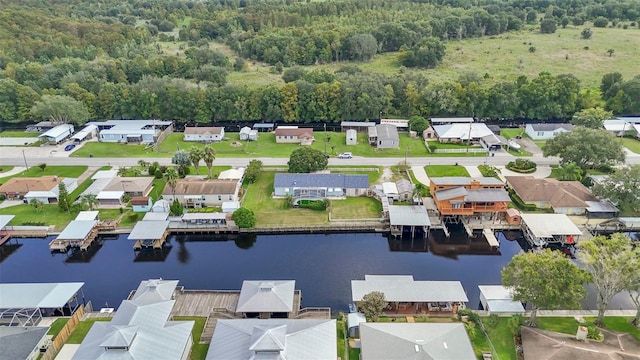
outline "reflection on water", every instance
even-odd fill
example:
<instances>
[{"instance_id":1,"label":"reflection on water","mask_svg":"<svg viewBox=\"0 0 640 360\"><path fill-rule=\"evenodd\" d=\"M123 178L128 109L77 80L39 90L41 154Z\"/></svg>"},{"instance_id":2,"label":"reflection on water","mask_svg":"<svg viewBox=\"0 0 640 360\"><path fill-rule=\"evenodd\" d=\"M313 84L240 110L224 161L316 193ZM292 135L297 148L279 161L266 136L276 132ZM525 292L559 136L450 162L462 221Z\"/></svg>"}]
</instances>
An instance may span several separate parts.
<instances>
[{"instance_id":1,"label":"reflection on water","mask_svg":"<svg viewBox=\"0 0 640 360\"><path fill-rule=\"evenodd\" d=\"M0 263L1 263L12 254L22 246L22 244L18 243L5 243L4 245L0 246Z\"/></svg>"},{"instance_id":2,"label":"reflection on water","mask_svg":"<svg viewBox=\"0 0 640 360\"><path fill-rule=\"evenodd\" d=\"M243 280L296 279L296 288L303 292L303 306L329 306L335 310L344 310L351 301L351 279L364 279L365 274L412 274L416 280L460 280L466 290L470 307L479 300L479 284L500 284L500 271L521 248L514 233L496 234L501 244L499 250L492 250L481 237L467 238L465 234L453 233L449 239L438 232L432 232L427 239L393 238L374 233L236 236L232 237L203 235L173 236L168 238L167 246L160 250L133 251L133 243L121 235L111 241L107 239L87 253L72 253L52 256L47 245L53 239L24 239L19 249L12 249L12 256L5 256L0 266L0 282L38 282L85 281L85 298L96 304L119 304L142 279L154 278L177 279L188 289L240 289ZM619 304L630 307L623 302L612 304L612 308L618 308ZM629 304L628 295L620 297Z\"/></svg>"}]
</instances>

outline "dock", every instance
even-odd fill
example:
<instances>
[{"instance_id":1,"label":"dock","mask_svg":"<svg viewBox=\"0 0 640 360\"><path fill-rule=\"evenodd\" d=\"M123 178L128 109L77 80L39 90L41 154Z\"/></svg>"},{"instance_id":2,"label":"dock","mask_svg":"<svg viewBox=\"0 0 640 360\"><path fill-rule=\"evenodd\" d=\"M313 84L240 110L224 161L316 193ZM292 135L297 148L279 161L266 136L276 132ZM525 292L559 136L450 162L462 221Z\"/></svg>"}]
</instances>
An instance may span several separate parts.
<instances>
[{"instance_id":1,"label":"dock","mask_svg":"<svg viewBox=\"0 0 640 360\"><path fill-rule=\"evenodd\" d=\"M146 248L161 249L163 246L170 231L168 228L169 224L169 220L145 220L143 219L136 224L128 237L129 240L135 240L133 247L134 250L141 250Z\"/></svg>"},{"instance_id":2,"label":"dock","mask_svg":"<svg viewBox=\"0 0 640 360\"><path fill-rule=\"evenodd\" d=\"M56 238L49 243L49 250L55 252L65 252L72 248L79 248L86 251L86 250L91 244L97 236L97 230L93 228L98 224L98 220L72 220L69 224Z\"/></svg>"},{"instance_id":3,"label":"dock","mask_svg":"<svg viewBox=\"0 0 640 360\"><path fill-rule=\"evenodd\" d=\"M138 239L134 244L134 250L141 250L146 248L161 249L163 247L167 237L169 233L169 230L165 230L163 234L159 238L155 239Z\"/></svg>"},{"instance_id":4,"label":"dock","mask_svg":"<svg viewBox=\"0 0 640 360\"><path fill-rule=\"evenodd\" d=\"M484 229L483 232L483 234L487 241L491 247L499 247L499 242L491 229Z\"/></svg>"},{"instance_id":5,"label":"dock","mask_svg":"<svg viewBox=\"0 0 640 360\"><path fill-rule=\"evenodd\" d=\"M14 232L10 231L6 230L6 225L16 216L14 215L0 215L0 246L4 245L11 237L13 233Z\"/></svg>"}]
</instances>

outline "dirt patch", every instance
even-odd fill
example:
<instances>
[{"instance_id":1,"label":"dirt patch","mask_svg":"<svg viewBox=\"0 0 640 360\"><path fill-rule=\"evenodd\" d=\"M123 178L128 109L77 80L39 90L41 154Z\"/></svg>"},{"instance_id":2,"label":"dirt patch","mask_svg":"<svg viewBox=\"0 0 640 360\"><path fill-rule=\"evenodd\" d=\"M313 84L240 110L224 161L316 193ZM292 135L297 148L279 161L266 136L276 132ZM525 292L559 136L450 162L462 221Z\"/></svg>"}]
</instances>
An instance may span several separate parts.
<instances>
[{"instance_id":1,"label":"dirt patch","mask_svg":"<svg viewBox=\"0 0 640 360\"><path fill-rule=\"evenodd\" d=\"M230 143L230 146L235 147L239 147L244 145L242 143L237 141L234 141Z\"/></svg>"},{"instance_id":2,"label":"dirt patch","mask_svg":"<svg viewBox=\"0 0 640 360\"><path fill-rule=\"evenodd\" d=\"M385 182L391 181L394 175L390 167L384 167L382 173L382 174L377 182L381 184Z\"/></svg>"}]
</instances>

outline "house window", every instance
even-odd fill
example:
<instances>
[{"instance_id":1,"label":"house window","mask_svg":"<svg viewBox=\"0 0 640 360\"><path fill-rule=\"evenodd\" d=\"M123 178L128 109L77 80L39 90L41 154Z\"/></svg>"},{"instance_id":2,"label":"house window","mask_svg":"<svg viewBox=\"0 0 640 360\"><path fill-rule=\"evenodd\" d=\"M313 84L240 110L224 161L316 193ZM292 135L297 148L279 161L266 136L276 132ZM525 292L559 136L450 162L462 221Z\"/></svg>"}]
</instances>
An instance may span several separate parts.
<instances>
[{"instance_id":1,"label":"house window","mask_svg":"<svg viewBox=\"0 0 640 360\"><path fill-rule=\"evenodd\" d=\"M537 136L544 136L544 132L539 131L538 133L537 131Z\"/></svg>"},{"instance_id":2,"label":"house window","mask_svg":"<svg viewBox=\"0 0 640 360\"><path fill-rule=\"evenodd\" d=\"M221 201L222 197L221 195L218 195L218 201Z\"/></svg>"},{"instance_id":3,"label":"house window","mask_svg":"<svg viewBox=\"0 0 640 360\"><path fill-rule=\"evenodd\" d=\"M229 201L233 200L233 195L229 195L228 198Z\"/></svg>"}]
</instances>

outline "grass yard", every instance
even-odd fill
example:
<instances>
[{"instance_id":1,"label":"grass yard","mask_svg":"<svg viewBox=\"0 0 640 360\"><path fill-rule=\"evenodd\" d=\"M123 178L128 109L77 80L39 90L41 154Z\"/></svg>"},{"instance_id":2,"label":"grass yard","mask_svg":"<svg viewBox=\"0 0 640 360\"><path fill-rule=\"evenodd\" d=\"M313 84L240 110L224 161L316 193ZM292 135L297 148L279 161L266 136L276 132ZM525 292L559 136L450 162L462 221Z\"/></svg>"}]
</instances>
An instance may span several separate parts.
<instances>
[{"instance_id":1,"label":"grass yard","mask_svg":"<svg viewBox=\"0 0 640 360\"><path fill-rule=\"evenodd\" d=\"M471 322L465 326L470 326L472 330L471 331L468 327L467 331L475 353L476 357L481 358L484 351L491 351L491 349L488 338L487 338L482 330L477 324ZM502 357L499 358L502 359Z\"/></svg>"},{"instance_id":2,"label":"grass yard","mask_svg":"<svg viewBox=\"0 0 640 360\"><path fill-rule=\"evenodd\" d=\"M518 128L508 128L506 129L501 129L500 134L502 136L506 139L508 140L512 138L516 138L518 136L524 136L526 135L524 129Z\"/></svg>"},{"instance_id":3,"label":"grass yard","mask_svg":"<svg viewBox=\"0 0 640 360\"><path fill-rule=\"evenodd\" d=\"M16 215L8 225L21 225L27 222L42 222L46 225L55 225L55 231L62 231L67 226L70 221L74 220L77 215L77 212L73 212L69 213L60 211L57 204L45 204L39 214L31 205L25 204L18 205L0 209L0 215ZM114 219L120 216L119 209L100 209L99 219Z\"/></svg>"},{"instance_id":4,"label":"grass yard","mask_svg":"<svg viewBox=\"0 0 640 360\"><path fill-rule=\"evenodd\" d=\"M206 322L206 318L200 317L174 317L173 320L178 321L187 321L191 320L196 322L192 331L192 335L193 343L189 360L205 360L209 346L209 344L201 344L199 343L201 335L204 329Z\"/></svg>"},{"instance_id":5,"label":"grass yard","mask_svg":"<svg viewBox=\"0 0 640 360\"><path fill-rule=\"evenodd\" d=\"M84 339L94 322L99 321L110 321L112 318L94 318L80 321L74 331L70 335L66 343L71 344L80 344Z\"/></svg>"},{"instance_id":6,"label":"grass yard","mask_svg":"<svg viewBox=\"0 0 640 360\"><path fill-rule=\"evenodd\" d=\"M0 138L24 138L33 137L37 137L42 134L37 132L16 131L3 131L1 132L0 133Z\"/></svg>"},{"instance_id":7,"label":"grass yard","mask_svg":"<svg viewBox=\"0 0 640 360\"><path fill-rule=\"evenodd\" d=\"M0 183L4 183L11 178L16 177L32 177L51 176L55 175L61 177L67 177L76 178L78 177L87 170L88 166L47 166L44 171L36 166L31 166L29 169L17 174L8 177L0 178Z\"/></svg>"},{"instance_id":8,"label":"grass yard","mask_svg":"<svg viewBox=\"0 0 640 360\"><path fill-rule=\"evenodd\" d=\"M379 166L374 166L360 165L350 166L347 165L343 166L328 166L328 169L333 173L356 174L366 174L368 177L371 184L375 183L378 181L382 174L383 167ZM377 171L359 171L355 172L351 171L343 171L343 169L356 169L363 168L367 169L376 168L379 170Z\"/></svg>"},{"instance_id":9,"label":"grass yard","mask_svg":"<svg viewBox=\"0 0 640 360\"><path fill-rule=\"evenodd\" d=\"M624 147L637 154L640 154L640 141L636 139L627 137L625 137L621 139Z\"/></svg>"},{"instance_id":10,"label":"grass yard","mask_svg":"<svg viewBox=\"0 0 640 360\"><path fill-rule=\"evenodd\" d=\"M344 219L362 219L381 218L382 206L379 201L371 197L350 197L343 200L331 200L331 216L333 220Z\"/></svg>"},{"instance_id":11,"label":"grass yard","mask_svg":"<svg viewBox=\"0 0 640 360\"><path fill-rule=\"evenodd\" d=\"M539 317L536 320L539 328L546 330L569 334L575 334L580 323L572 317ZM630 322L633 318L631 317L604 317L605 329L628 333L640 341L640 329L633 326ZM585 320L587 323L591 323L595 321L596 317L586 317Z\"/></svg>"},{"instance_id":12,"label":"grass yard","mask_svg":"<svg viewBox=\"0 0 640 360\"><path fill-rule=\"evenodd\" d=\"M518 149L517 150L510 147L507 147L506 150L508 153L514 156L519 157L528 157L533 156L533 154L527 151L522 148Z\"/></svg>"},{"instance_id":13,"label":"grass yard","mask_svg":"<svg viewBox=\"0 0 640 360\"><path fill-rule=\"evenodd\" d=\"M145 145L136 145L112 143L100 142L87 142L80 148L72 153L69 157L89 157L90 154L94 157L136 157L141 158L166 157L170 157L172 154L162 154L152 151L151 148L145 150Z\"/></svg>"},{"instance_id":14,"label":"grass yard","mask_svg":"<svg viewBox=\"0 0 640 360\"><path fill-rule=\"evenodd\" d=\"M9 171L13 169L14 167L15 166L4 165L0 165L0 173L8 172Z\"/></svg>"},{"instance_id":15,"label":"grass yard","mask_svg":"<svg viewBox=\"0 0 640 360\"><path fill-rule=\"evenodd\" d=\"M50 327L49 332L48 330L47 335L51 335L52 339L56 337L58 333L59 333L69 320L69 318L58 318L60 319L56 319Z\"/></svg>"},{"instance_id":16,"label":"grass yard","mask_svg":"<svg viewBox=\"0 0 640 360\"><path fill-rule=\"evenodd\" d=\"M517 360L516 350L513 336L514 337L516 330L510 324L511 318L507 317L499 317L495 318L487 317L482 317L481 320L489 338L495 349L500 360Z\"/></svg>"},{"instance_id":17,"label":"grass yard","mask_svg":"<svg viewBox=\"0 0 640 360\"><path fill-rule=\"evenodd\" d=\"M425 170L428 176L432 177L459 176L470 177L470 175L465 167L457 165L429 165L425 166Z\"/></svg>"},{"instance_id":18,"label":"grass yard","mask_svg":"<svg viewBox=\"0 0 640 360\"><path fill-rule=\"evenodd\" d=\"M630 322L634 319L631 317L604 317L605 329L628 333L635 337L636 339L640 340L640 328L633 326ZM591 321L595 321L597 318L587 318L584 320Z\"/></svg>"}]
</instances>

